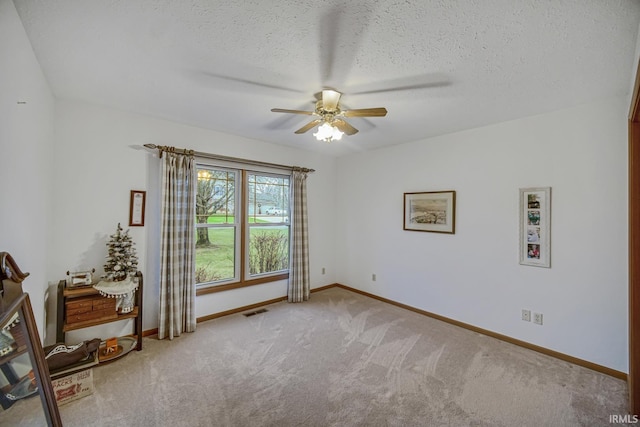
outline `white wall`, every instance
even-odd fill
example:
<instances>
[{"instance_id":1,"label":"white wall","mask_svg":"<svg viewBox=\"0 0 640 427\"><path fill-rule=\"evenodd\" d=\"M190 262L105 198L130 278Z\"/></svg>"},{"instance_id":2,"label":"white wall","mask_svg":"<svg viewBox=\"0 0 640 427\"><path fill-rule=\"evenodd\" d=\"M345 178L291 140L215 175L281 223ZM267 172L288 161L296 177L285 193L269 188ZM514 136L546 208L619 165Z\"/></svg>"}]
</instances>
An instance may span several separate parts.
<instances>
[{"instance_id":1,"label":"white wall","mask_svg":"<svg viewBox=\"0 0 640 427\"><path fill-rule=\"evenodd\" d=\"M53 161L56 166L53 216L56 226L50 237L56 250L52 251L49 276L52 286L70 269L96 268L98 274L102 273L108 238L115 230L118 222L128 229L129 195L130 189L147 190L147 206L145 226L129 228L140 257L140 268L145 276L143 327L146 331L157 327L158 302L159 194L159 166L156 154L140 147L146 143L190 148L199 151L276 163L305 166L316 170L308 179L310 223L310 255L312 288L335 283L334 254L334 238L326 232L334 229L335 209L335 159L310 152L243 138L79 102L64 100L56 103L56 149ZM199 317L287 295L285 281L196 297L196 313ZM70 340L83 339L103 334L91 329L73 333ZM128 329L128 325L110 325L113 335L120 332L116 328ZM321 274L321 267L328 269L326 275Z\"/></svg>"},{"instance_id":2,"label":"white wall","mask_svg":"<svg viewBox=\"0 0 640 427\"><path fill-rule=\"evenodd\" d=\"M626 163L628 98L620 97L570 109L345 157L338 159L338 198L340 244L336 245L339 282L399 302L622 371L627 372L627 171ZM518 239L519 187L552 186L552 269L519 265ZM457 190L456 235L403 231L403 192ZM544 325L540 326L520 320L522 307L544 314ZM377 281L371 281L372 272L377 274Z\"/></svg>"},{"instance_id":3,"label":"white wall","mask_svg":"<svg viewBox=\"0 0 640 427\"><path fill-rule=\"evenodd\" d=\"M29 293L41 338L44 339L45 297L47 278L47 242L52 218L50 214L53 140L53 120L54 100L14 6L10 0L0 0L0 57L2 61L0 72L0 250L9 252L23 271L31 274L23 283L23 290Z\"/></svg>"},{"instance_id":4,"label":"white wall","mask_svg":"<svg viewBox=\"0 0 640 427\"><path fill-rule=\"evenodd\" d=\"M633 58L632 65L630 72L629 91L628 96L628 100L627 104L631 106L634 89L636 78L636 74L638 70L638 66L640 55L640 25L639 23L635 47L635 50Z\"/></svg>"}]
</instances>

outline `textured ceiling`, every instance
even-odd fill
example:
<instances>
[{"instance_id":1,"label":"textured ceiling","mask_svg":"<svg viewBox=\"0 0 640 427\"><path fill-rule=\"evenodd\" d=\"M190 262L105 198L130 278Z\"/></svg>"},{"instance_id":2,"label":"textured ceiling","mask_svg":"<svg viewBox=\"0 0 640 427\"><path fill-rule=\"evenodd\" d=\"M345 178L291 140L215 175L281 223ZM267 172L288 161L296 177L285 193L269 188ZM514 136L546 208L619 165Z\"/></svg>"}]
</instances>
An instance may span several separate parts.
<instances>
[{"instance_id":1,"label":"textured ceiling","mask_svg":"<svg viewBox=\"0 0 640 427\"><path fill-rule=\"evenodd\" d=\"M640 20L640 2L629 0L374 0L364 1L270 0L216 1L206 0L14 0L15 5L41 65L56 97L79 99L255 139L318 151L335 156L414 140L564 108L608 96L626 94L630 88L637 31ZM293 132L310 120L308 116L271 113L271 107L313 110L314 94L327 86L343 92L343 108L387 107L388 115L383 118L353 118L348 121L361 132L333 143L317 142L310 132L297 136Z\"/></svg>"}]
</instances>

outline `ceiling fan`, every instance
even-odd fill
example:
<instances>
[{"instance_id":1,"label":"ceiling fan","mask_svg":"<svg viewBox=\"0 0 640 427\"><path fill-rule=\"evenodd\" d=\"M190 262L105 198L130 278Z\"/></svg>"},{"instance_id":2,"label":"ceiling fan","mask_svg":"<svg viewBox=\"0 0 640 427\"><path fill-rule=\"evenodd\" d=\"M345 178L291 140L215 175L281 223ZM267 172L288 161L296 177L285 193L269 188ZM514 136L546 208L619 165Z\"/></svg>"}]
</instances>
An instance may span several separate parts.
<instances>
[{"instance_id":1,"label":"ceiling fan","mask_svg":"<svg viewBox=\"0 0 640 427\"><path fill-rule=\"evenodd\" d=\"M344 118L351 117L385 117L388 111L384 107L347 110L341 110L339 102L341 93L331 89L326 89L322 91L322 96L316 103L315 111L294 110L275 108L271 109L272 112L313 115L318 117L294 132L297 134L301 134L319 126L318 132L314 133L317 139L329 142L340 139L343 133L349 135L353 135L357 133L357 129L344 120Z\"/></svg>"}]
</instances>

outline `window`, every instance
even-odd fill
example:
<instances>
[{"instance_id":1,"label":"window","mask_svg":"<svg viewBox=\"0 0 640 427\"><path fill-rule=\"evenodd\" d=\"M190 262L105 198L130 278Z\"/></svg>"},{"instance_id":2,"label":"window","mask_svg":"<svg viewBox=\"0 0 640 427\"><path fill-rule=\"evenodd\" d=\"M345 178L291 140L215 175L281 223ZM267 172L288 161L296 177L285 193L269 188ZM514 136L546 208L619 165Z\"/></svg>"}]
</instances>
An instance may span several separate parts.
<instances>
[{"instance_id":1,"label":"window","mask_svg":"<svg viewBox=\"0 0 640 427\"><path fill-rule=\"evenodd\" d=\"M240 245L237 244L240 236L240 228L235 214L238 210L237 203L236 184L239 179L238 171L223 169L217 169L198 166L197 171L198 179L196 193L196 230L195 243L196 283L230 282L239 279L239 266L237 262Z\"/></svg>"},{"instance_id":2,"label":"window","mask_svg":"<svg viewBox=\"0 0 640 427\"><path fill-rule=\"evenodd\" d=\"M248 263L248 270L249 276L255 276L287 271L289 264L289 177L248 173L248 202L247 206L248 222L247 220L249 250Z\"/></svg>"},{"instance_id":3,"label":"window","mask_svg":"<svg viewBox=\"0 0 640 427\"><path fill-rule=\"evenodd\" d=\"M196 200L196 230L195 243L196 283L199 288L205 288L227 285L241 286L284 278L288 277L290 232L289 221L290 176L217 167L198 164L197 169L198 178Z\"/></svg>"}]
</instances>

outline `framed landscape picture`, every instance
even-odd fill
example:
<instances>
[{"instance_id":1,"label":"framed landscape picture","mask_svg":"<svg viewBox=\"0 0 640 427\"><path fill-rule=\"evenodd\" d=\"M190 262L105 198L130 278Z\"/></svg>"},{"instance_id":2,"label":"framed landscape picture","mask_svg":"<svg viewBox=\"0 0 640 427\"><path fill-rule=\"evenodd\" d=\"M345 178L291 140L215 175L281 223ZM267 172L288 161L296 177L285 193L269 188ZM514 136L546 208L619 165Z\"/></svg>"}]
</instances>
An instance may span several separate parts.
<instances>
[{"instance_id":1,"label":"framed landscape picture","mask_svg":"<svg viewBox=\"0 0 640 427\"><path fill-rule=\"evenodd\" d=\"M538 187L536 188L520 188L520 264L550 268L550 251L551 247L550 242L551 210L551 187Z\"/></svg>"},{"instance_id":2,"label":"framed landscape picture","mask_svg":"<svg viewBox=\"0 0 640 427\"><path fill-rule=\"evenodd\" d=\"M436 191L434 192L426 192L404 193L404 230L455 234L455 202L456 196L455 191Z\"/></svg>"}]
</instances>

